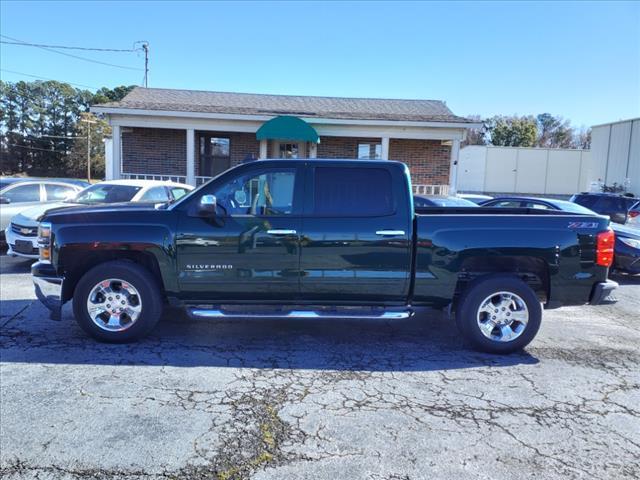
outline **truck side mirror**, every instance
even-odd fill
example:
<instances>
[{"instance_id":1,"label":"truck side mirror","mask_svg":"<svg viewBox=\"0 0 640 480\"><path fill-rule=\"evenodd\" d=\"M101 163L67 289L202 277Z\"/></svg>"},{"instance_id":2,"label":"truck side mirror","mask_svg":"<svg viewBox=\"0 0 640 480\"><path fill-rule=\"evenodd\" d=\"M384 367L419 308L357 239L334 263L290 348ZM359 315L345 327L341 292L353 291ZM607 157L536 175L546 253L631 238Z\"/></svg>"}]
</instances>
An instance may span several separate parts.
<instances>
[{"instance_id":1,"label":"truck side mirror","mask_svg":"<svg viewBox=\"0 0 640 480\"><path fill-rule=\"evenodd\" d=\"M217 207L217 200L215 195L202 195L199 202L198 207L198 214L205 216L215 216Z\"/></svg>"}]
</instances>

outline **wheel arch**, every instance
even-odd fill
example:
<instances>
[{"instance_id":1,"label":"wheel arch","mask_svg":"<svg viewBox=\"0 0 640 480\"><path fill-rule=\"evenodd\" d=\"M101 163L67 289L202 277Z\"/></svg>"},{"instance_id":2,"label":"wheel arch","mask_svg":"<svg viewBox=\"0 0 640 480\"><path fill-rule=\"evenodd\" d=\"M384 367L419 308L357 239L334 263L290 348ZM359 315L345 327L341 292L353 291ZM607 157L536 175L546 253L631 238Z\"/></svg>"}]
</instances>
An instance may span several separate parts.
<instances>
[{"instance_id":1,"label":"wheel arch","mask_svg":"<svg viewBox=\"0 0 640 480\"><path fill-rule=\"evenodd\" d=\"M487 279L505 275L520 279L531 288L543 303L549 299L550 287L550 278L549 265L543 258L532 256L475 256L466 258L463 262L455 288L453 303L454 310L464 292L473 286Z\"/></svg>"},{"instance_id":2,"label":"wheel arch","mask_svg":"<svg viewBox=\"0 0 640 480\"><path fill-rule=\"evenodd\" d=\"M165 287L159 264L155 256L151 253L147 251L131 250L98 250L80 254L75 254L74 257L72 267L65 269L62 293L62 301L65 302L71 299L73 296L80 278L89 270L101 264L113 261L122 261L134 263L146 269L157 281L161 289L161 293L164 297Z\"/></svg>"}]
</instances>

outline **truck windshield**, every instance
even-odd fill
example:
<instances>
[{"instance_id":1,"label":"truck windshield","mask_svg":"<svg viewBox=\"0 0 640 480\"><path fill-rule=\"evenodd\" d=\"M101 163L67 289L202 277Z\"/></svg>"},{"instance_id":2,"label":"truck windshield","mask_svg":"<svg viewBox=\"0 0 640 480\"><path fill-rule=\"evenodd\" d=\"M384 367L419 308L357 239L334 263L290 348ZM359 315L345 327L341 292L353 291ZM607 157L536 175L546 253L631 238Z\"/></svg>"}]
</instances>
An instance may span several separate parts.
<instances>
[{"instance_id":1,"label":"truck windshield","mask_svg":"<svg viewBox=\"0 0 640 480\"><path fill-rule=\"evenodd\" d=\"M74 198L67 201L71 203L90 204L127 202L131 200L142 187L127 185L101 184L97 184L83 190Z\"/></svg>"}]
</instances>

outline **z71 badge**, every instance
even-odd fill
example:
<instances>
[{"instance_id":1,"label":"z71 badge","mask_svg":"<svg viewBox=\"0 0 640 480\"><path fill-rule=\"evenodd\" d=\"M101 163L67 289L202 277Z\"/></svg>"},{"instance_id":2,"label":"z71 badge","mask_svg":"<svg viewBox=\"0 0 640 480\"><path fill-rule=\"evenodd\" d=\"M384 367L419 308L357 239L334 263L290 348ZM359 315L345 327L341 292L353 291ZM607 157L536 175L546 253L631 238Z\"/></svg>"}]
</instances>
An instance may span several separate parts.
<instances>
[{"instance_id":1,"label":"z71 badge","mask_svg":"<svg viewBox=\"0 0 640 480\"><path fill-rule=\"evenodd\" d=\"M598 228L599 225L598 222L570 222L569 221L568 228L573 229L589 229Z\"/></svg>"}]
</instances>

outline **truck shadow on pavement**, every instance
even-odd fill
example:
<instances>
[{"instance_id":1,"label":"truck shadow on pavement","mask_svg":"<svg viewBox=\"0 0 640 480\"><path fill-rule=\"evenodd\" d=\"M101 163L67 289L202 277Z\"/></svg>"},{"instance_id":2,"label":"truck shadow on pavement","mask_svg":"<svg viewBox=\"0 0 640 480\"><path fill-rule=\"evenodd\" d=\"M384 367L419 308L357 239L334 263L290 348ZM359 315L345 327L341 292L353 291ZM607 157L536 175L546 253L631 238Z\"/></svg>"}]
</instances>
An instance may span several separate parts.
<instances>
[{"instance_id":1,"label":"truck shadow on pavement","mask_svg":"<svg viewBox=\"0 0 640 480\"><path fill-rule=\"evenodd\" d=\"M499 356L474 352L464 345L453 322L439 311L418 312L413 318L399 321L343 320L240 320L196 321L185 319L181 312L169 311L149 337L137 343L117 345L99 343L86 336L73 320L69 304L64 307L62 321L49 320L47 311L38 301L10 300L3 302L3 310L14 313L1 321L0 342L3 362L92 365L257 368L385 372L402 371L434 371L491 366L498 367L538 363L538 359L525 351L511 355Z\"/></svg>"}]
</instances>

